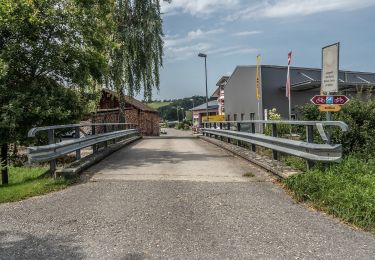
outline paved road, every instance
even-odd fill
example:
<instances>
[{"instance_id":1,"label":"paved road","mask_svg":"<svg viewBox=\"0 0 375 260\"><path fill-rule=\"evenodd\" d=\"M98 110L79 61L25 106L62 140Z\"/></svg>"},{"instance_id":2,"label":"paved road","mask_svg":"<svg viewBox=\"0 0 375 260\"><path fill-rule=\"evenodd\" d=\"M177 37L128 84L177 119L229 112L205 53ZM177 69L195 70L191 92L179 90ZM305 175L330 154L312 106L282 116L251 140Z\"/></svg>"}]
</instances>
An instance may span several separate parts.
<instances>
[{"instance_id":1,"label":"paved road","mask_svg":"<svg viewBox=\"0 0 375 260\"><path fill-rule=\"evenodd\" d=\"M211 145L171 130L170 134L180 136L170 138L146 139L120 151L91 169L92 181L71 187L66 190L16 203L0 205L0 259L277 259L375 259L375 237L342 224L335 220L294 203L272 180L265 172ZM246 171L256 174L254 178L241 177Z\"/></svg>"}]
</instances>

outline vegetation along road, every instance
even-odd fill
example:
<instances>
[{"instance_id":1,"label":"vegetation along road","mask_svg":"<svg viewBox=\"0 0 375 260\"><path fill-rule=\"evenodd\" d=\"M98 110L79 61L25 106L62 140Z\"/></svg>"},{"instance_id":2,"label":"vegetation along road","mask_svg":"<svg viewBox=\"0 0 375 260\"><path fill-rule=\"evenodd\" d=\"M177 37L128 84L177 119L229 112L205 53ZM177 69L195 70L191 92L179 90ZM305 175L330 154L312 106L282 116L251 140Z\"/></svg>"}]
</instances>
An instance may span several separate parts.
<instances>
[{"instance_id":1,"label":"vegetation along road","mask_svg":"<svg viewBox=\"0 0 375 260\"><path fill-rule=\"evenodd\" d=\"M375 237L369 233L356 230L332 218L295 203L273 180L266 172L207 143L175 130L168 130L168 135L157 138L146 138L104 160L86 173L90 180L85 183L73 186L65 190L19 202L0 205L0 259L7 259L72 259L231 259L272 258L371 259L375 254ZM254 177L243 177L247 173L253 173Z\"/></svg>"}]
</instances>

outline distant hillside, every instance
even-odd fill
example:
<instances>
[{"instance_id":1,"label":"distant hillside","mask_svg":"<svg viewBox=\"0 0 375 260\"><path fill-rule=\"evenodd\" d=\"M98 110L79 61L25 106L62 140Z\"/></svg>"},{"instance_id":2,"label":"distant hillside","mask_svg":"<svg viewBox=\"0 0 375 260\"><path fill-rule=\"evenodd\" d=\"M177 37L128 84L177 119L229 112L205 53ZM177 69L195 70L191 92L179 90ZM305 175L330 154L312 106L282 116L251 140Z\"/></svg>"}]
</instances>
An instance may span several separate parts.
<instances>
[{"instance_id":1,"label":"distant hillside","mask_svg":"<svg viewBox=\"0 0 375 260\"><path fill-rule=\"evenodd\" d=\"M202 104L205 103L205 97L201 96L192 96L194 97L189 97L177 99L169 100L156 100L152 102L146 103L149 106L159 111L161 116L163 120L173 121L177 120L177 112L178 114L179 119L185 118L185 113L192 109L194 103L194 107Z\"/></svg>"},{"instance_id":2,"label":"distant hillside","mask_svg":"<svg viewBox=\"0 0 375 260\"><path fill-rule=\"evenodd\" d=\"M173 102L164 102L160 101L156 101L154 102L146 103L146 105L150 107L155 109L159 109L159 108L167 106L171 104Z\"/></svg>"}]
</instances>

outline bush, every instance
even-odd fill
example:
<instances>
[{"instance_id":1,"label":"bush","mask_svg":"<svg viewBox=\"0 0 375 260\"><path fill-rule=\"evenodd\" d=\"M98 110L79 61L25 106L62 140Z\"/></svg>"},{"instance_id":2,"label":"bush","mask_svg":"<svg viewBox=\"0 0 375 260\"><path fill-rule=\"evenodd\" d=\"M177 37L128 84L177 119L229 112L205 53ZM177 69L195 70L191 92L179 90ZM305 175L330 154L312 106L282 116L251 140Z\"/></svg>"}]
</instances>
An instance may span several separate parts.
<instances>
[{"instance_id":1,"label":"bush","mask_svg":"<svg viewBox=\"0 0 375 260\"><path fill-rule=\"evenodd\" d=\"M291 133L291 127L290 125L278 124L277 126L277 130L278 136L282 137L286 135ZM268 119L270 120L274 120L278 121L283 119L282 118L281 115L277 112L276 108L274 108L268 111ZM267 135L271 136L272 134L272 126L273 125L267 124L264 129L264 134Z\"/></svg>"},{"instance_id":2,"label":"bush","mask_svg":"<svg viewBox=\"0 0 375 260\"><path fill-rule=\"evenodd\" d=\"M369 96L368 100L364 100L358 97L355 97L347 104L343 106L341 111L333 114L333 120L343 121L349 125L349 132L343 132L337 128L332 128L332 141L335 143L342 143L344 155L348 155L352 153L358 154L365 159L369 159L375 155L375 102ZM325 113L321 113L315 105L309 104L299 108L298 110L302 120L325 120L326 118Z\"/></svg>"}]
</instances>

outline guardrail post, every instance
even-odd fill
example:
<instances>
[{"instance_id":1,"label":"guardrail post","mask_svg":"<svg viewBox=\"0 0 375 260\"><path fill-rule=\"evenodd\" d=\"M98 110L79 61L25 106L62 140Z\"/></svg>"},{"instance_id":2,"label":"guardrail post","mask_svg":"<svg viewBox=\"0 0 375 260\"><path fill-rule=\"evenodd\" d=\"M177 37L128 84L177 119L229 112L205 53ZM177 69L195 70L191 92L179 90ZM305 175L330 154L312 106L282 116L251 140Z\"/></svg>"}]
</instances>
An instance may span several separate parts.
<instances>
[{"instance_id":1,"label":"guardrail post","mask_svg":"<svg viewBox=\"0 0 375 260\"><path fill-rule=\"evenodd\" d=\"M52 176L56 178L56 160L54 159L50 161L50 168L49 170ZM53 129L49 129L48 132L48 140L49 144L54 144L55 142L54 131Z\"/></svg>"},{"instance_id":2,"label":"guardrail post","mask_svg":"<svg viewBox=\"0 0 375 260\"><path fill-rule=\"evenodd\" d=\"M238 121L237 123L237 131L240 132L241 130L241 125ZM237 140L237 146L241 146L241 142Z\"/></svg>"},{"instance_id":3,"label":"guardrail post","mask_svg":"<svg viewBox=\"0 0 375 260\"><path fill-rule=\"evenodd\" d=\"M91 128L92 132L92 135L95 135L96 133L96 126L94 125L91 126L92 130ZM92 145L93 154L94 153L96 153L97 149L97 145L96 144Z\"/></svg>"},{"instance_id":4,"label":"guardrail post","mask_svg":"<svg viewBox=\"0 0 375 260\"><path fill-rule=\"evenodd\" d=\"M217 123L215 121L213 124L214 129L216 129L217 125ZM215 140L218 136L216 135L214 135Z\"/></svg>"},{"instance_id":5,"label":"guardrail post","mask_svg":"<svg viewBox=\"0 0 375 260\"><path fill-rule=\"evenodd\" d=\"M223 123L221 122L220 121L219 126L220 130L224 129L223 128ZM220 136L220 140L223 141L223 138L221 134Z\"/></svg>"},{"instance_id":6,"label":"guardrail post","mask_svg":"<svg viewBox=\"0 0 375 260\"><path fill-rule=\"evenodd\" d=\"M229 132L230 128L230 122L228 122L227 125L227 129ZM229 143L231 143L231 140L228 136L227 141Z\"/></svg>"},{"instance_id":7,"label":"guardrail post","mask_svg":"<svg viewBox=\"0 0 375 260\"><path fill-rule=\"evenodd\" d=\"M115 130L115 125L112 125L112 130L110 131L114 132ZM116 142L116 138L113 139L113 144L117 143Z\"/></svg>"},{"instance_id":8,"label":"guardrail post","mask_svg":"<svg viewBox=\"0 0 375 260\"><path fill-rule=\"evenodd\" d=\"M107 133L107 125L105 125L103 126L104 132L105 133ZM108 141L105 141L104 144L104 148L107 148L108 146Z\"/></svg>"},{"instance_id":9,"label":"guardrail post","mask_svg":"<svg viewBox=\"0 0 375 260\"><path fill-rule=\"evenodd\" d=\"M80 137L80 127L76 127L75 130L75 139L79 139ZM80 160L81 158L81 150L79 149L77 150L76 151L76 160Z\"/></svg>"},{"instance_id":10,"label":"guardrail post","mask_svg":"<svg viewBox=\"0 0 375 260\"><path fill-rule=\"evenodd\" d=\"M256 132L255 127L256 129L255 123L251 123L251 133L254 134L255 134L255 130ZM251 150L254 152L256 152L256 145L255 144L251 144Z\"/></svg>"},{"instance_id":11,"label":"guardrail post","mask_svg":"<svg viewBox=\"0 0 375 260\"><path fill-rule=\"evenodd\" d=\"M306 141L309 143L313 143L314 141L313 130L313 126L311 125L307 125L306 128ZM310 169L314 166L314 162L309 160L306 160L307 166L307 170L312 170Z\"/></svg>"},{"instance_id":12,"label":"guardrail post","mask_svg":"<svg viewBox=\"0 0 375 260\"><path fill-rule=\"evenodd\" d=\"M276 124L272 124L272 135L273 137L277 137L277 126ZM274 150L272 150L272 159L274 160L278 160L278 152Z\"/></svg>"}]
</instances>

